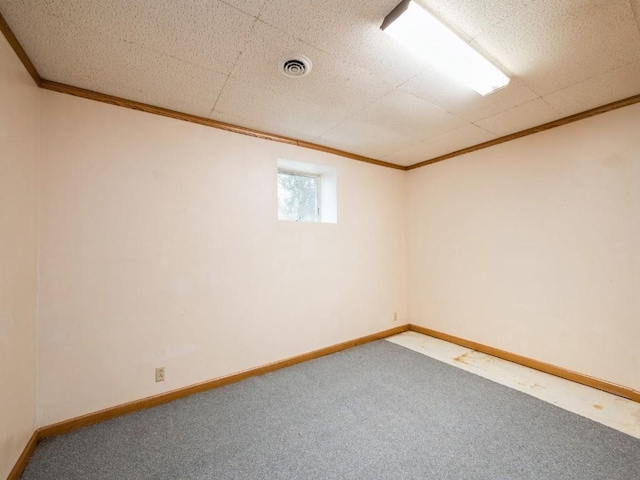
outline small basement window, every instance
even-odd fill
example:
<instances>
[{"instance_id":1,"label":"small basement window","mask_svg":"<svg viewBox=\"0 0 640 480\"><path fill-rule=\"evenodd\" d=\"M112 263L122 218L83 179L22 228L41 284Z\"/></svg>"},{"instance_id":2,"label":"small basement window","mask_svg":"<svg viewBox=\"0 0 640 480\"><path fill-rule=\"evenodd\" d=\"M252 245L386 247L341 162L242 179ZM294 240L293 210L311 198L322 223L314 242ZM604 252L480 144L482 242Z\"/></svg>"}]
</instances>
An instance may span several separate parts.
<instances>
[{"instance_id":1,"label":"small basement window","mask_svg":"<svg viewBox=\"0 0 640 480\"><path fill-rule=\"evenodd\" d=\"M335 167L279 159L277 172L278 198L278 219L286 221L336 223L337 219L336 202L336 171Z\"/></svg>"},{"instance_id":2,"label":"small basement window","mask_svg":"<svg viewBox=\"0 0 640 480\"><path fill-rule=\"evenodd\" d=\"M318 176L301 172L278 169L278 218L281 220L318 222L320 215L319 188Z\"/></svg>"}]
</instances>

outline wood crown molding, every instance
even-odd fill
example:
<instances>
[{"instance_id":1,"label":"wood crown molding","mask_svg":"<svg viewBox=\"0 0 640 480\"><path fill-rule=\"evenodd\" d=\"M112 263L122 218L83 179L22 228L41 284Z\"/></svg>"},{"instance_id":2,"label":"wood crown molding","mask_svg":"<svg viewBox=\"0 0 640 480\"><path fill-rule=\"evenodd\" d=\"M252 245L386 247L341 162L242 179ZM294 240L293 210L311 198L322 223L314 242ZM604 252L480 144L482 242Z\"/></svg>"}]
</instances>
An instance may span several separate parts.
<instances>
[{"instance_id":1,"label":"wood crown molding","mask_svg":"<svg viewBox=\"0 0 640 480\"><path fill-rule=\"evenodd\" d=\"M534 127L473 146L462 149L405 167L405 170L411 170L449 159L506 142L561 126L601 114L638 103L640 103L640 94L623 99L553 121Z\"/></svg>"},{"instance_id":2,"label":"wood crown molding","mask_svg":"<svg viewBox=\"0 0 640 480\"><path fill-rule=\"evenodd\" d=\"M313 143L226 123L194 115L179 112L89 90L44 79L39 74L33 64L0 12L0 29L25 67L32 77L37 86L49 90L72 95L101 102L211 127L231 132L337 155L345 158L403 171L408 171L513 140L617 109L640 102L640 94L617 101L502 137L407 166L391 163Z\"/></svg>"},{"instance_id":3,"label":"wood crown molding","mask_svg":"<svg viewBox=\"0 0 640 480\"><path fill-rule=\"evenodd\" d=\"M316 144L308 142L222 122L216 120L171 110L164 108L138 102L85 89L43 79L40 86L44 89L67 94L131 109L193 123L266 140L298 146L309 149L337 155L354 160L394 169L406 170L406 167Z\"/></svg>"},{"instance_id":4,"label":"wood crown molding","mask_svg":"<svg viewBox=\"0 0 640 480\"><path fill-rule=\"evenodd\" d=\"M7 480L19 480L27 465L29 460L35 449L39 440L39 433L37 429L31 436L21 454L7 478Z\"/></svg>"},{"instance_id":5,"label":"wood crown molding","mask_svg":"<svg viewBox=\"0 0 640 480\"><path fill-rule=\"evenodd\" d=\"M516 354L451 335L410 323L409 330L436 338L496 357L546 373L594 388L640 403L640 392L628 387L623 386L599 379L550 364Z\"/></svg>"},{"instance_id":6,"label":"wood crown molding","mask_svg":"<svg viewBox=\"0 0 640 480\"><path fill-rule=\"evenodd\" d=\"M10 45L26 69L33 79L36 85L40 87L42 83L42 79L30 59L10 28L0 11L0 29Z\"/></svg>"}]
</instances>

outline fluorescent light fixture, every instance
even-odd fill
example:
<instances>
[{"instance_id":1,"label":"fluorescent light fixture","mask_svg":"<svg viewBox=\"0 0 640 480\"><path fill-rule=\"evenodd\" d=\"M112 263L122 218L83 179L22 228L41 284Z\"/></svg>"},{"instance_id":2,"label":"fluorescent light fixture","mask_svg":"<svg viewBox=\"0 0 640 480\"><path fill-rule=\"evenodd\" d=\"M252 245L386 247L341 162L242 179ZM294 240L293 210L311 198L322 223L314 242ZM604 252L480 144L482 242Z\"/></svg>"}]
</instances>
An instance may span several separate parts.
<instances>
[{"instance_id":1,"label":"fluorescent light fixture","mask_svg":"<svg viewBox=\"0 0 640 480\"><path fill-rule=\"evenodd\" d=\"M449 76L458 82L471 88L483 96L507 85L510 80L505 74L423 8L412 0L403 0L383 21L381 28L404 46L418 55L432 62Z\"/></svg>"}]
</instances>

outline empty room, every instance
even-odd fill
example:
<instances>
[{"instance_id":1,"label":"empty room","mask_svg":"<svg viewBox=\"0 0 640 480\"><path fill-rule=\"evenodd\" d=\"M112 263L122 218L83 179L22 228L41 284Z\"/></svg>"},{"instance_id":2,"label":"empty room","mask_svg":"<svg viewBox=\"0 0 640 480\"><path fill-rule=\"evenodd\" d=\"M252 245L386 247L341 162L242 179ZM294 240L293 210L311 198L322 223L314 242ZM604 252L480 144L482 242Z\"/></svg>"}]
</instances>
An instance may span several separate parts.
<instances>
[{"instance_id":1,"label":"empty room","mask_svg":"<svg viewBox=\"0 0 640 480\"><path fill-rule=\"evenodd\" d=\"M640 480L640 0L0 0L0 333L0 480L265 479Z\"/></svg>"}]
</instances>

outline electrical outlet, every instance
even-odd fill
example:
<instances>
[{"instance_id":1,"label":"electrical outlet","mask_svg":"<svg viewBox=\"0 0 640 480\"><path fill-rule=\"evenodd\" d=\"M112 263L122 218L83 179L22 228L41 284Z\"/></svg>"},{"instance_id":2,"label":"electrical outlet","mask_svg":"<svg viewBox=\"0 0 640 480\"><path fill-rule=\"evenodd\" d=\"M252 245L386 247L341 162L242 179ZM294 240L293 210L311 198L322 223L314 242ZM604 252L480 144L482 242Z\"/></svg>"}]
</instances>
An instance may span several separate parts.
<instances>
[{"instance_id":1,"label":"electrical outlet","mask_svg":"<svg viewBox=\"0 0 640 480\"><path fill-rule=\"evenodd\" d=\"M157 367L155 371L155 380L156 382L160 382L165 380L165 367Z\"/></svg>"},{"instance_id":2,"label":"electrical outlet","mask_svg":"<svg viewBox=\"0 0 640 480\"><path fill-rule=\"evenodd\" d=\"M394 323L396 321L398 321L398 316L397 312L394 312L393 315L393 319Z\"/></svg>"}]
</instances>

